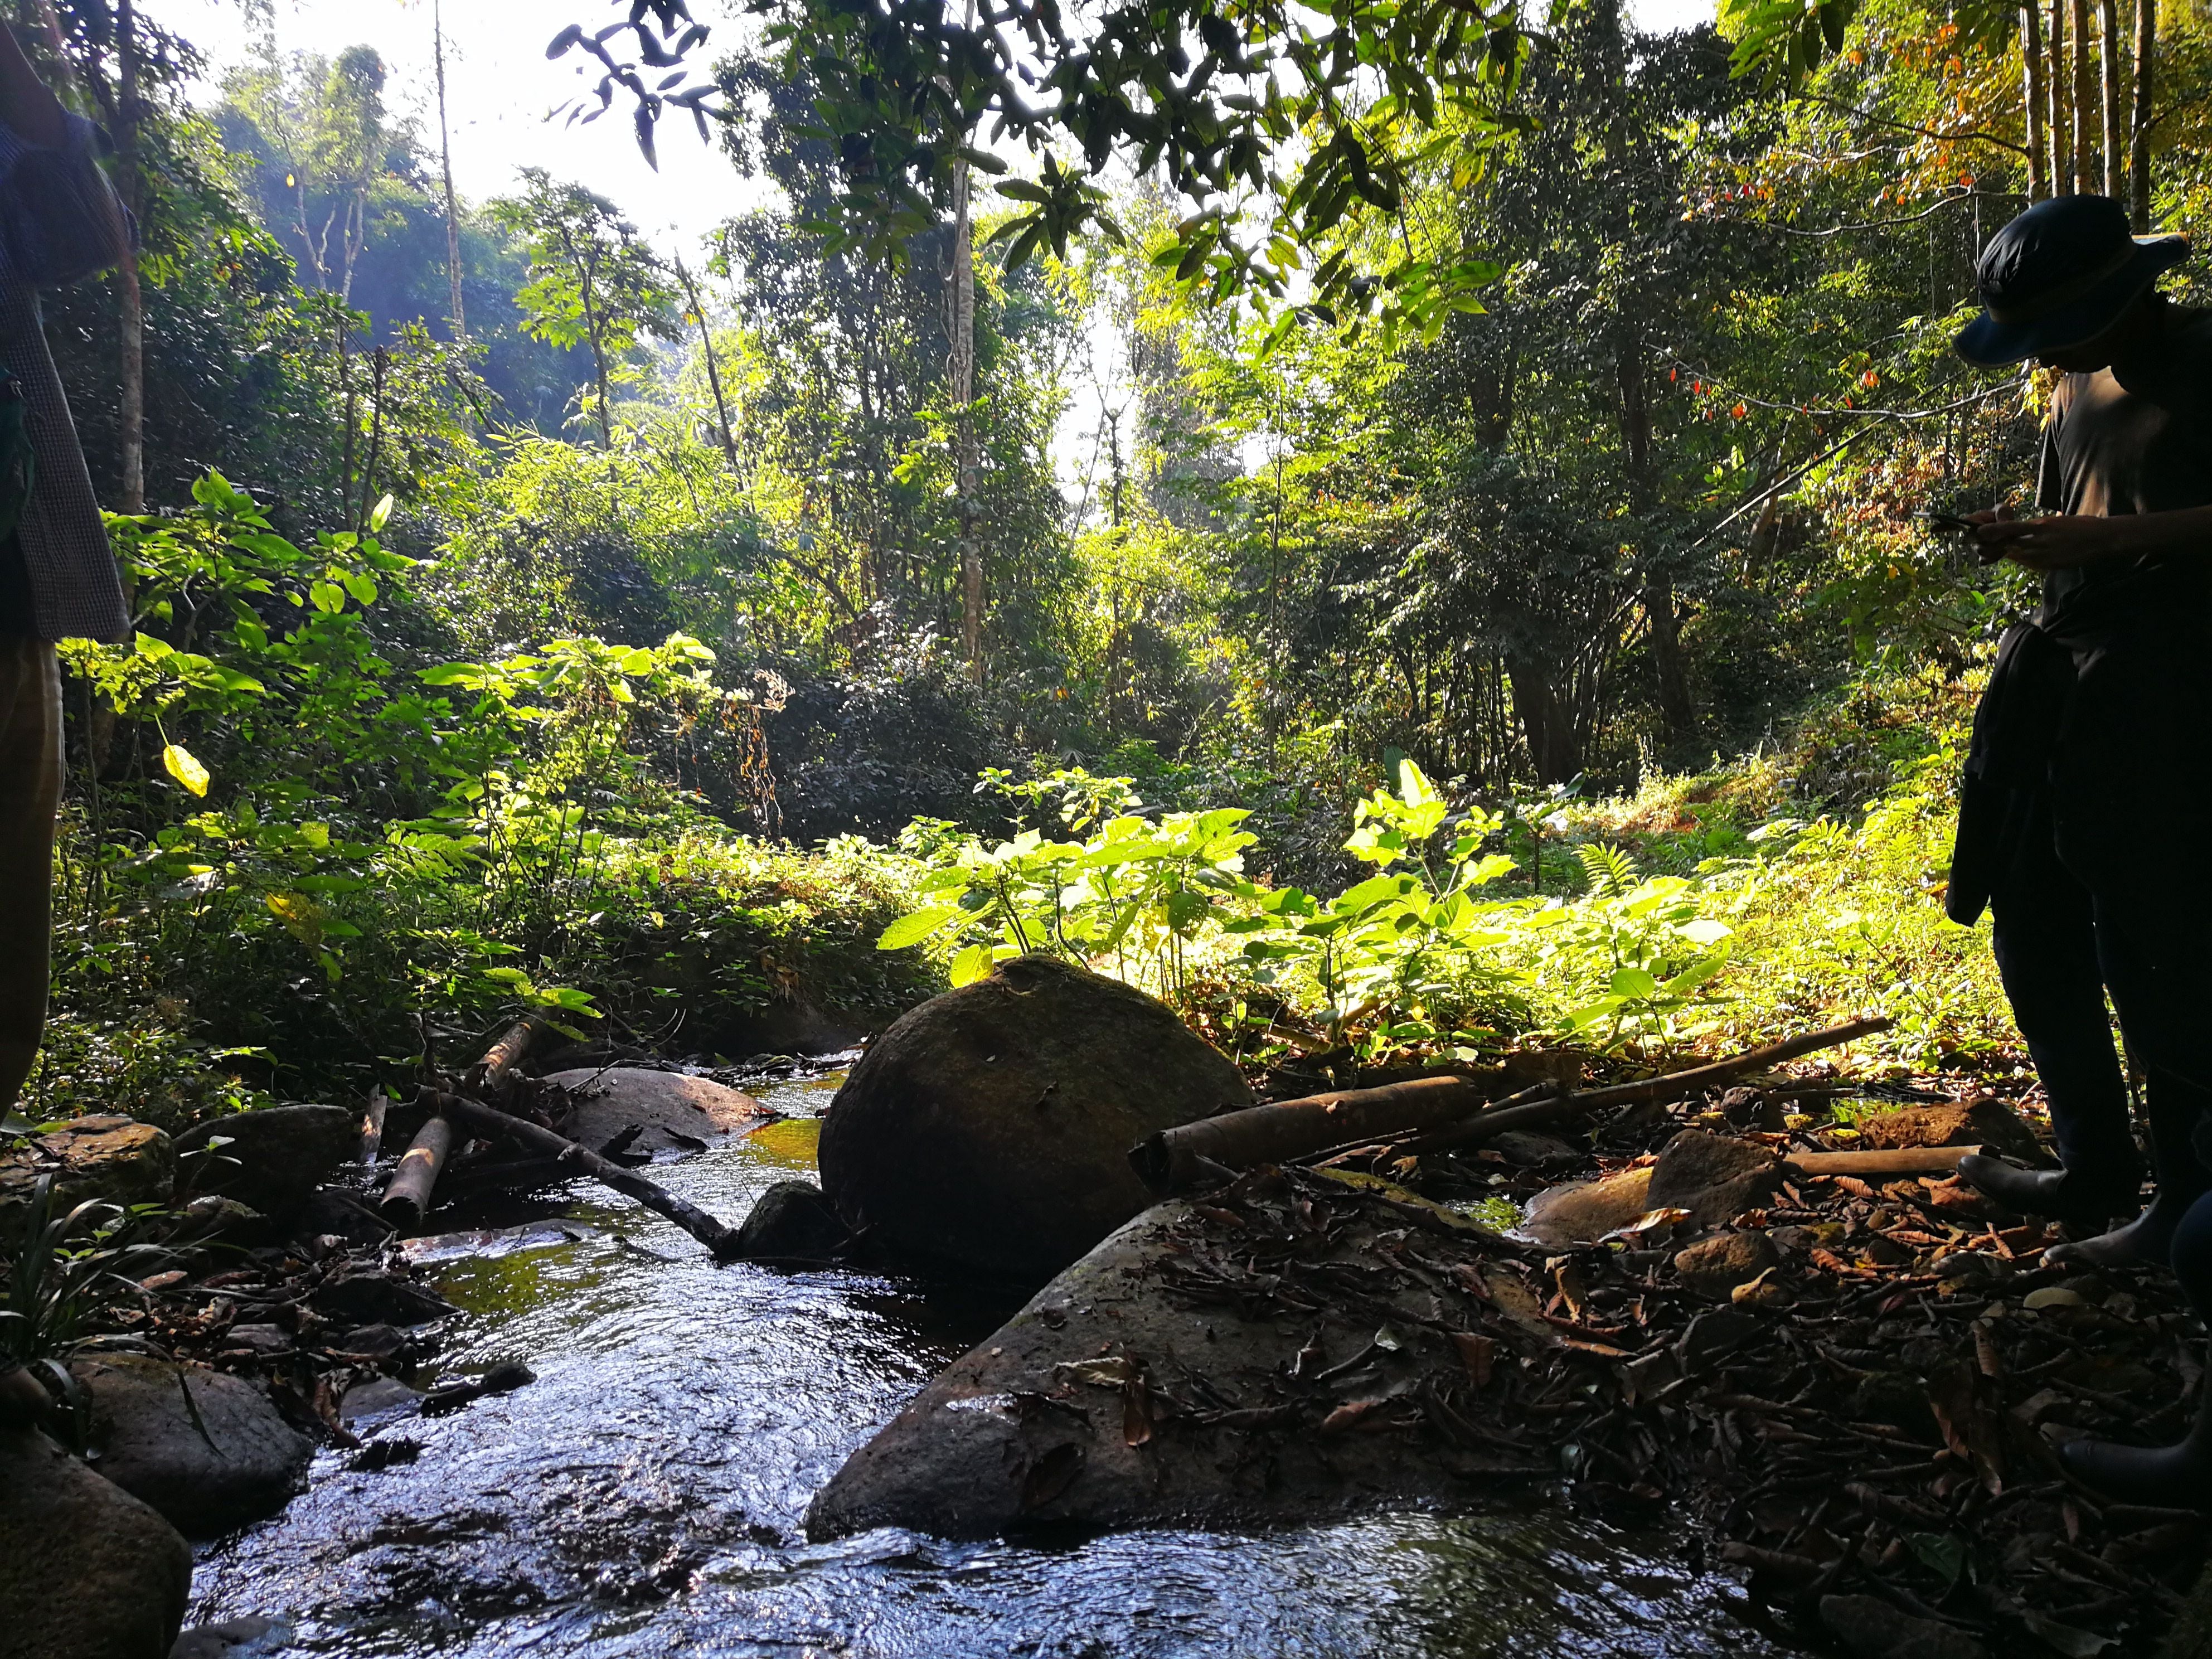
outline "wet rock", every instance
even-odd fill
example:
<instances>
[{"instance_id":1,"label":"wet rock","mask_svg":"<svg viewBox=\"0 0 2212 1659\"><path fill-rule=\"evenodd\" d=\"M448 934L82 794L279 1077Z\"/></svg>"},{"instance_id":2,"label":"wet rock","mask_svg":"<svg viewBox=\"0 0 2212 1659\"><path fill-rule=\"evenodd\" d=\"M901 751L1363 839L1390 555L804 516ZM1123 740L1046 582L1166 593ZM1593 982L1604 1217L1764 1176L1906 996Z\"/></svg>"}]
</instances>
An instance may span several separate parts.
<instances>
[{"instance_id":1,"label":"wet rock","mask_svg":"<svg viewBox=\"0 0 2212 1659\"><path fill-rule=\"evenodd\" d=\"M1160 1263L1184 1260L1176 1231L1204 1218L1190 1200L1173 1200L1138 1216L1053 1281L1011 1320L947 1369L840 1469L807 1510L806 1532L819 1540L893 1525L947 1536L987 1536L1027 1526L1072 1522L1091 1527L1300 1522L1356 1510L1465 1500L1508 1476L1553 1474L1553 1454L1507 1430L1462 1445L1413 1444L1425 1398L1446 1377L1464 1380L1467 1356L1443 1336L1425 1337L1410 1318L1378 1333L1373 1323L1325 1324L1230 1304L1193 1304L1162 1287ZM1305 1405L1253 1405L1285 1399L1285 1379L1304 1376ZM1529 1300L1516 1279L1501 1276L1490 1294ZM1553 1340L1532 1315L1531 1342Z\"/></svg>"},{"instance_id":2,"label":"wet rock","mask_svg":"<svg viewBox=\"0 0 2212 1659\"><path fill-rule=\"evenodd\" d=\"M216 1194L203 1194L186 1202L179 1212L191 1238L250 1248L265 1243L275 1231L267 1216L231 1198Z\"/></svg>"},{"instance_id":3,"label":"wet rock","mask_svg":"<svg viewBox=\"0 0 2212 1659\"><path fill-rule=\"evenodd\" d=\"M1729 1300L1736 1289L1779 1265L1780 1257L1773 1243L1762 1231L1748 1230L1720 1234L1691 1245L1675 1255L1674 1264L1685 1285L1694 1293L1719 1301Z\"/></svg>"},{"instance_id":4,"label":"wet rock","mask_svg":"<svg viewBox=\"0 0 2212 1659\"><path fill-rule=\"evenodd\" d=\"M312 1443L289 1426L259 1389L238 1376L138 1355L116 1354L77 1362L70 1370L91 1395L94 1465L103 1476L148 1504L188 1535L207 1538L280 1511L296 1489L313 1452Z\"/></svg>"},{"instance_id":5,"label":"wet rock","mask_svg":"<svg viewBox=\"0 0 2212 1659\"><path fill-rule=\"evenodd\" d=\"M850 1241L850 1233L819 1187L800 1180L777 1182L761 1194L739 1230L740 1255L753 1260L825 1261L834 1258Z\"/></svg>"},{"instance_id":6,"label":"wet rock","mask_svg":"<svg viewBox=\"0 0 2212 1659\"><path fill-rule=\"evenodd\" d=\"M233 1324L225 1335L226 1347L246 1349L260 1355L271 1356L289 1353L294 1346L290 1334L275 1323L256 1323Z\"/></svg>"},{"instance_id":7,"label":"wet rock","mask_svg":"<svg viewBox=\"0 0 2212 1659\"><path fill-rule=\"evenodd\" d=\"M1578 1163L1583 1155L1563 1141L1553 1136L1529 1131L1508 1131L1493 1138L1487 1145L1516 1167L1540 1169Z\"/></svg>"},{"instance_id":8,"label":"wet rock","mask_svg":"<svg viewBox=\"0 0 2212 1659\"><path fill-rule=\"evenodd\" d=\"M325 1281L312 1292L308 1300L316 1311L332 1321L356 1326L380 1323L405 1328L425 1323L453 1315L458 1310L427 1288L410 1281L373 1272L349 1273Z\"/></svg>"},{"instance_id":9,"label":"wet rock","mask_svg":"<svg viewBox=\"0 0 2212 1659\"><path fill-rule=\"evenodd\" d=\"M539 1081L564 1090L564 1097L542 1096L541 1104L554 1114L557 1130L592 1151L602 1151L632 1125L641 1131L626 1149L641 1155L698 1149L720 1137L750 1127L769 1114L750 1095L708 1079L681 1073L635 1068L579 1069L555 1073Z\"/></svg>"},{"instance_id":10,"label":"wet rock","mask_svg":"<svg viewBox=\"0 0 2212 1659\"><path fill-rule=\"evenodd\" d=\"M1858 1121L1859 1146L1878 1149L1978 1145L2036 1166L2049 1166L2052 1161L2029 1124L2007 1102L1986 1097L1966 1102L1914 1106L1870 1115Z\"/></svg>"},{"instance_id":11,"label":"wet rock","mask_svg":"<svg viewBox=\"0 0 2212 1659\"><path fill-rule=\"evenodd\" d=\"M292 1219L291 1235L302 1240L331 1236L351 1246L374 1246L392 1236L396 1230L372 1205L356 1194L340 1188L324 1187L313 1193Z\"/></svg>"},{"instance_id":12,"label":"wet rock","mask_svg":"<svg viewBox=\"0 0 2212 1659\"><path fill-rule=\"evenodd\" d=\"M1826 1595L1820 1599L1819 1608L1822 1624L1854 1659L1988 1659L1988 1650L1974 1635L1952 1626L1910 1615L1878 1597L1865 1595Z\"/></svg>"},{"instance_id":13,"label":"wet rock","mask_svg":"<svg viewBox=\"0 0 2212 1659\"><path fill-rule=\"evenodd\" d=\"M1632 1225L1653 1207L1649 1193L1653 1171L1645 1166L1595 1181L1550 1188L1531 1200L1518 1231L1548 1245L1592 1243L1611 1232Z\"/></svg>"},{"instance_id":14,"label":"wet rock","mask_svg":"<svg viewBox=\"0 0 2212 1659\"><path fill-rule=\"evenodd\" d=\"M485 1396L509 1393L536 1382L536 1374L520 1361L508 1361L496 1364L476 1379L458 1379L441 1383L421 1399L421 1412L426 1417L441 1415L458 1410Z\"/></svg>"},{"instance_id":15,"label":"wet rock","mask_svg":"<svg viewBox=\"0 0 2212 1659\"><path fill-rule=\"evenodd\" d=\"M250 1617L195 1627L180 1634L167 1659L260 1659L260 1656L278 1654L289 1634L289 1627L270 1618Z\"/></svg>"},{"instance_id":16,"label":"wet rock","mask_svg":"<svg viewBox=\"0 0 2212 1659\"><path fill-rule=\"evenodd\" d=\"M35 1430L0 1431L0 1626L9 1659L159 1659L175 1641L185 1614L192 1568L191 1551L182 1536L153 1509L89 1469Z\"/></svg>"},{"instance_id":17,"label":"wet rock","mask_svg":"<svg viewBox=\"0 0 2212 1659\"><path fill-rule=\"evenodd\" d=\"M422 1393L392 1377L379 1377L348 1389L338 1402L339 1420L347 1424L416 1409L424 1396Z\"/></svg>"},{"instance_id":18,"label":"wet rock","mask_svg":"<svg viewBox=\"0 0 2212 1659\"><path fill-rule=\"evenodd\" d=\"M0 1153L0 1235L10 1234L21 1225L38 1179L53 1175L52 1212L58 1215L85 1201L95 1200L125 1205L168 1201L176 1165L171 1139L159 1128L117 1115L84 1115L43 1134L28 1137Z\"/></svg>"},{"instance_id":19,"label":"wet rock","mask_svg":"<svg viewBox=\"0 0 2212 1659\"><path fill-rule=\"evenodd\" d=\"M1690 1224L1699 1227L1720 1226L1743 1212L1765 1205L1778 1190L1781 1176L1779 1162L1772 1152L1755 1144L1696 1129L1685 1129L1668 1141L1651 1170L1649 1194L1650 1206L1682 1208L1690 1211Z\"/></svg>"},{"instance_id":20,"label":"wet rock","mask_svg":"<svg viewBox=\"0 0 2212 1659\"><path fill-rule=\"evenodd\" d=\"M987 977L914 1008L877 1039L854 1068L823 1121L819 1153L822 1187L847 1223L886 1249L943 1259L1036 1283L1073 1261L1152 1201L1127 1162L1128 1149L1158 1130L1252 1103L1239 1072L1161 1004L1124 985L1039 955L1004 962Z\"/></svg>"},{"instance_id":21,"label":"wet rock","mask_svg":"<svg viewBox=\"0 0 2212 1659\"><path fill-rule=\"evenodd\" d=\"M338 1105L294 1104L234 1114L200 1123L178 1138L177 1148L192 1191L229 1197L279 1222L289 1221L335 1170L358 1158L361 1133L353 1114ZM208 1150L219 1137L228 1144Z\"/></svg>"},{"instance_id":22,"label":"wet rock","mask_svg":"<svg viewBox=\"0 0 2212 1659\"><path fill-rule=\"evenodd\" d=\"M406 1339L399 1330L389 1324L371 1324L349 1332L330 1343L331 1351L355 1358L372 1361L392 1359L405 1345Z\"/></svg>"}]
</instances>

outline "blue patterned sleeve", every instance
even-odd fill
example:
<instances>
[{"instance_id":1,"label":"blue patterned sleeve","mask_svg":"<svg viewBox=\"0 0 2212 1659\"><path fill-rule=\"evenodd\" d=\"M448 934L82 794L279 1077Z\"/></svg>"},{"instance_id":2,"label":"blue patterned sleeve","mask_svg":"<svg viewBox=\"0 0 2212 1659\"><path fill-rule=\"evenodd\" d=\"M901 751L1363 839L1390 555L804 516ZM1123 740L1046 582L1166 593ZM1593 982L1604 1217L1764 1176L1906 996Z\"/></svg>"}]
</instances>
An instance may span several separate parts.
<instances>
[{"instance_id":1,"label":"blue patterned sleeve","mask_svg":"<svg viewBox=\"0 0 2212 1659\"><path fill-rule=\"evenodd\" d=\"M100 135L93 122L69 113L64 142L57 147L33 144L0 121L0 258L8 280L40 289L70 283L115 265L136 240L131 222L98 161Z\"/></svg>"}]
</instances>

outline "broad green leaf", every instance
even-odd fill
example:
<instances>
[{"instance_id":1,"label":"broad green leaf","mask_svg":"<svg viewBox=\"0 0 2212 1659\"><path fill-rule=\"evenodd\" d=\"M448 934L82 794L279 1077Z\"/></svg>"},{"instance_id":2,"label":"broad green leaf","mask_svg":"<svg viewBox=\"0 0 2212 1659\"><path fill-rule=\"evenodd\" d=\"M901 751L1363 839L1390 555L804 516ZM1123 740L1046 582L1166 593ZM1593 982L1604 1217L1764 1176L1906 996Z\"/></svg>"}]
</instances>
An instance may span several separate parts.
<instances>
[{"instance_id":1,"label":"broad green leaf","mask_svg":"<svg viewBox=\"0 0 2212 1659\"><path fill-rule=\"evenodd\" d=\"M171 743L164 747L161 757L164 768L179 784L196 797L206 797L212 777L208 769L183 745Z\"/></svg>"},{"instance_id":2,"label":"broad green leaf","mask_svg":"<svg viewBox=\"0 0 2212 1659\"><path fill-rule=\"evenodd\" d=\"M958 905L930 908L914 912L892 922L879 936L875 948L884 951L895 951L920 944L953 922L965 917L969 913Z\"/></svg>"},{"instance_id":3,"label":"broad green leaf","mask_svg":"<svg viewBox=\"0 0 2212 1659\"><path fill-rule=\"evenodd\" d=\"M951 965L949 976L951 986L957 988L981 979L989 972L994 962L993 951L987 944L976 944L968 947L957 954Z\"/></svg>"},{"instance_id":4,"label":"broad green leaf","mask_svg":"<svg viewBox=\"0 0 2212 1659\"><path fill-rule=\"evenodd\" d=\"M1608 988L1611 995L1626 1000L1642 1000L1652 997L1657 991L1657 982L1651 974L1643 969L1624 968L1615 971L1609 979Z\"/></svg>"}]
</instances>

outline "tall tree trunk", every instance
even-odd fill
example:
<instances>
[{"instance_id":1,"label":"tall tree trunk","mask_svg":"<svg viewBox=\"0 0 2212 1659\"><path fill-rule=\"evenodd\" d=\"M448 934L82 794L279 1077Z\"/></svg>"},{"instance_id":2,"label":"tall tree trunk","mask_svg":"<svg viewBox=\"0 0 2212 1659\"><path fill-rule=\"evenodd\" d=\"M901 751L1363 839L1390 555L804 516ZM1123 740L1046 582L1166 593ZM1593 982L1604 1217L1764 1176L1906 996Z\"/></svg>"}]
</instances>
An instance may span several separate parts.
<instances>
[{"instance_id":1,"label":"tall tree trunk","mask_svg":"<svg viewBox=\"0 0 2212 1659\"><path fill-rule=\"evenodd\" d=\"M1570 781L1580 769L1570 713L1558 691L1547 666L1526 651L1516 650L1507 653L1506 662L1515 712L1518 715L1538 781L1547 785Z\"/></svg>"},{"instance_id":2,"label":"tall tree trunk","mask_svg":"<svg viewBox=\"0 0 2212 1659\"><path fill-rule=\"evenodd\" d=\"M2090 40L2088 0L2070 0L2069 24L2072 35L2072 93L2071 125L2073 137L2075 191L2082 194L2096 193L2101 182L2091 137L2098 100Z\"/></svg>"},{"instance_id":3,"label":"tall tree trunk","mask_svg":"<svg viewBox=\"0 0 2212 1659\"><path fill-rule=\"evenodd\" d=\"M738 466L730 414L719 374L710 327L696 283L680 256L673 261L673 268L684 289L692 313L698 322L706 369L717 412L720 441L726 459L733 472Z\"/></svg>"},{"instance_id":4,"label":"tall tree trunk","mask_svg":"<svg viewBox=\"0 0 2212 1659\"><path fill-rule=\"evenodd\" d=\"M1696 723L1696 712L1680 640L1671 575L1650 566L1648 547L1641 581L1658 702L1671 741L1680 742L1692 735ZM1627 465L1632 511L1644 520L1656 507L1658 491L1650 450L1650 412L1643 364L1641 335L1633 324L1624 321L1620 328L1616 359L1620 424ZM1640 539L1649 542L1647 525Z\"/></svg>"},{"instance_id":5,"label":"tall tree trunk","mask_svg":"<svg viewBox=\"0 0 2212 1659\"><path fill-rule=\"evenodd\" d=\"M2118 22L2117 0L2100 0L2100 33L2102 106L2103 193L2116 200L2124 200L2124 181L2127 143L2122 112L2122 94L2127 68Z\"/></svg>"},{"instance_id":6,"label":"tall tree trunk","mask_svg":"<svg viewBox=\"0 0 2212 1659\"><path fill-rule=\"evenodd\" d=\"M2039 9L2033 0L2020 10L2020 37L2023 70L2023 92L2028 198L2031 203L2043 199L2050 193L2050 173L2045 158L2044 53Z\"/></svg>"},{"instance_id":7,"label":"tall tree trunk","mask_svg":"<svg viewBox=\"0 0 2212 1659\"><path fill-rule=\"evenodd\" d=\"M2130 174L2130 207L2133 228L2136 234L2147 234L2150 232L2152 173L2150 139L2157 33L2157 0L2136 0L2135 78Z\"/></svg>"},{"instance_id":8,"label":"tall tree trunk","mask_svg":"<svg viewBox=\"0 0 2212 1659\"><path fill-rule=\"evenodd\" d=\"M981 684L983 678L982 633L985 599L981 556L975 534L975 503L980 484L980 457L970 407L975 398L975 301L970 212L970 167L965 161L957 162L953 182L954 231L951 251L950 378L951 396L957 410L956 434L958 547L963 603L962 619L963 642L970 680Z\"/></svg>"},{"instance_id":9,"label":"tall tree trunk","mask_svg":"<svg viewBox=\"0 0 2212 1659\"><path fill-rule=\"evenodd\" d=\"M2066 114L2068 102L2066 91L2069 80L2064 35L2066 0L2051 0L2047 45L2048 62L2045 78L2046 99L2045 131L2049 145L2049 169L2053 196L2073 194L2073 164Z\"/></svg>"},{"instance_id":10,"label":"tall tree trunk","mask_svg":"<svg viewBox=\"0 0 2212 1659\"><path fill-rule=\"evenodd\" d=\"M118 453L120 469L119 510L127 514L145 513L144 465L143 302L136 248L125 248L117 270L119 361ZM142 212L143 191L139 161L138 49L136 36L134 0L119 0L115 12L118 89L113 139L124 201L135 216Z\"/></svg>"},{"instance_id":11,"label":"tall tree trunk","mask_svg":"<svg viewBox=\"0 0 2212 1659\"><path fill-rule=\"evenodd\" d=\"M447 86L441 7L441 0L433 0L434 58L440 127L441 168L451 308L450 321L455 339L466 338L456 197L453 178L447 118Z\"/></svg>"}]
</instances>

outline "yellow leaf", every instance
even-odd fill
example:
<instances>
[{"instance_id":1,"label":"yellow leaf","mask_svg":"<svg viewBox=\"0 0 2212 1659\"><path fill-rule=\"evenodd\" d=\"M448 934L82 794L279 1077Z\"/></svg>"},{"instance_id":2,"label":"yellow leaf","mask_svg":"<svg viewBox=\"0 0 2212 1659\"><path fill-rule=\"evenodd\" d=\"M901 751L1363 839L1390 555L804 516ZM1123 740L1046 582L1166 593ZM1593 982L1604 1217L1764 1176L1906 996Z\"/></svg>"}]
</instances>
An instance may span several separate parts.
<instances>
[{"instance_id":1,"label":"yellow leaf","mask_svg":"<svg viewBox=\"0 0 2212 1659\"><path fill-rule=\"evenodd\" d=\"M319 946L325 936L325 914L313 900L298 892L288 891L269 894L264 902L269 910L276 916L293 936L311 947Z\"/></svg>"},{"instance_id":2,"label":"yellow leaf","mask_svg":"<svg viewBox=\"0 0 2212 1659\"><path fill-rule=\"evenodd\" d=\"M207 768L187 750L180 744L171 743L164 748L161 757L165 769L181 786L196 797L205 797L210 782L210 775Z\"/></svg>"}]
</instances>

